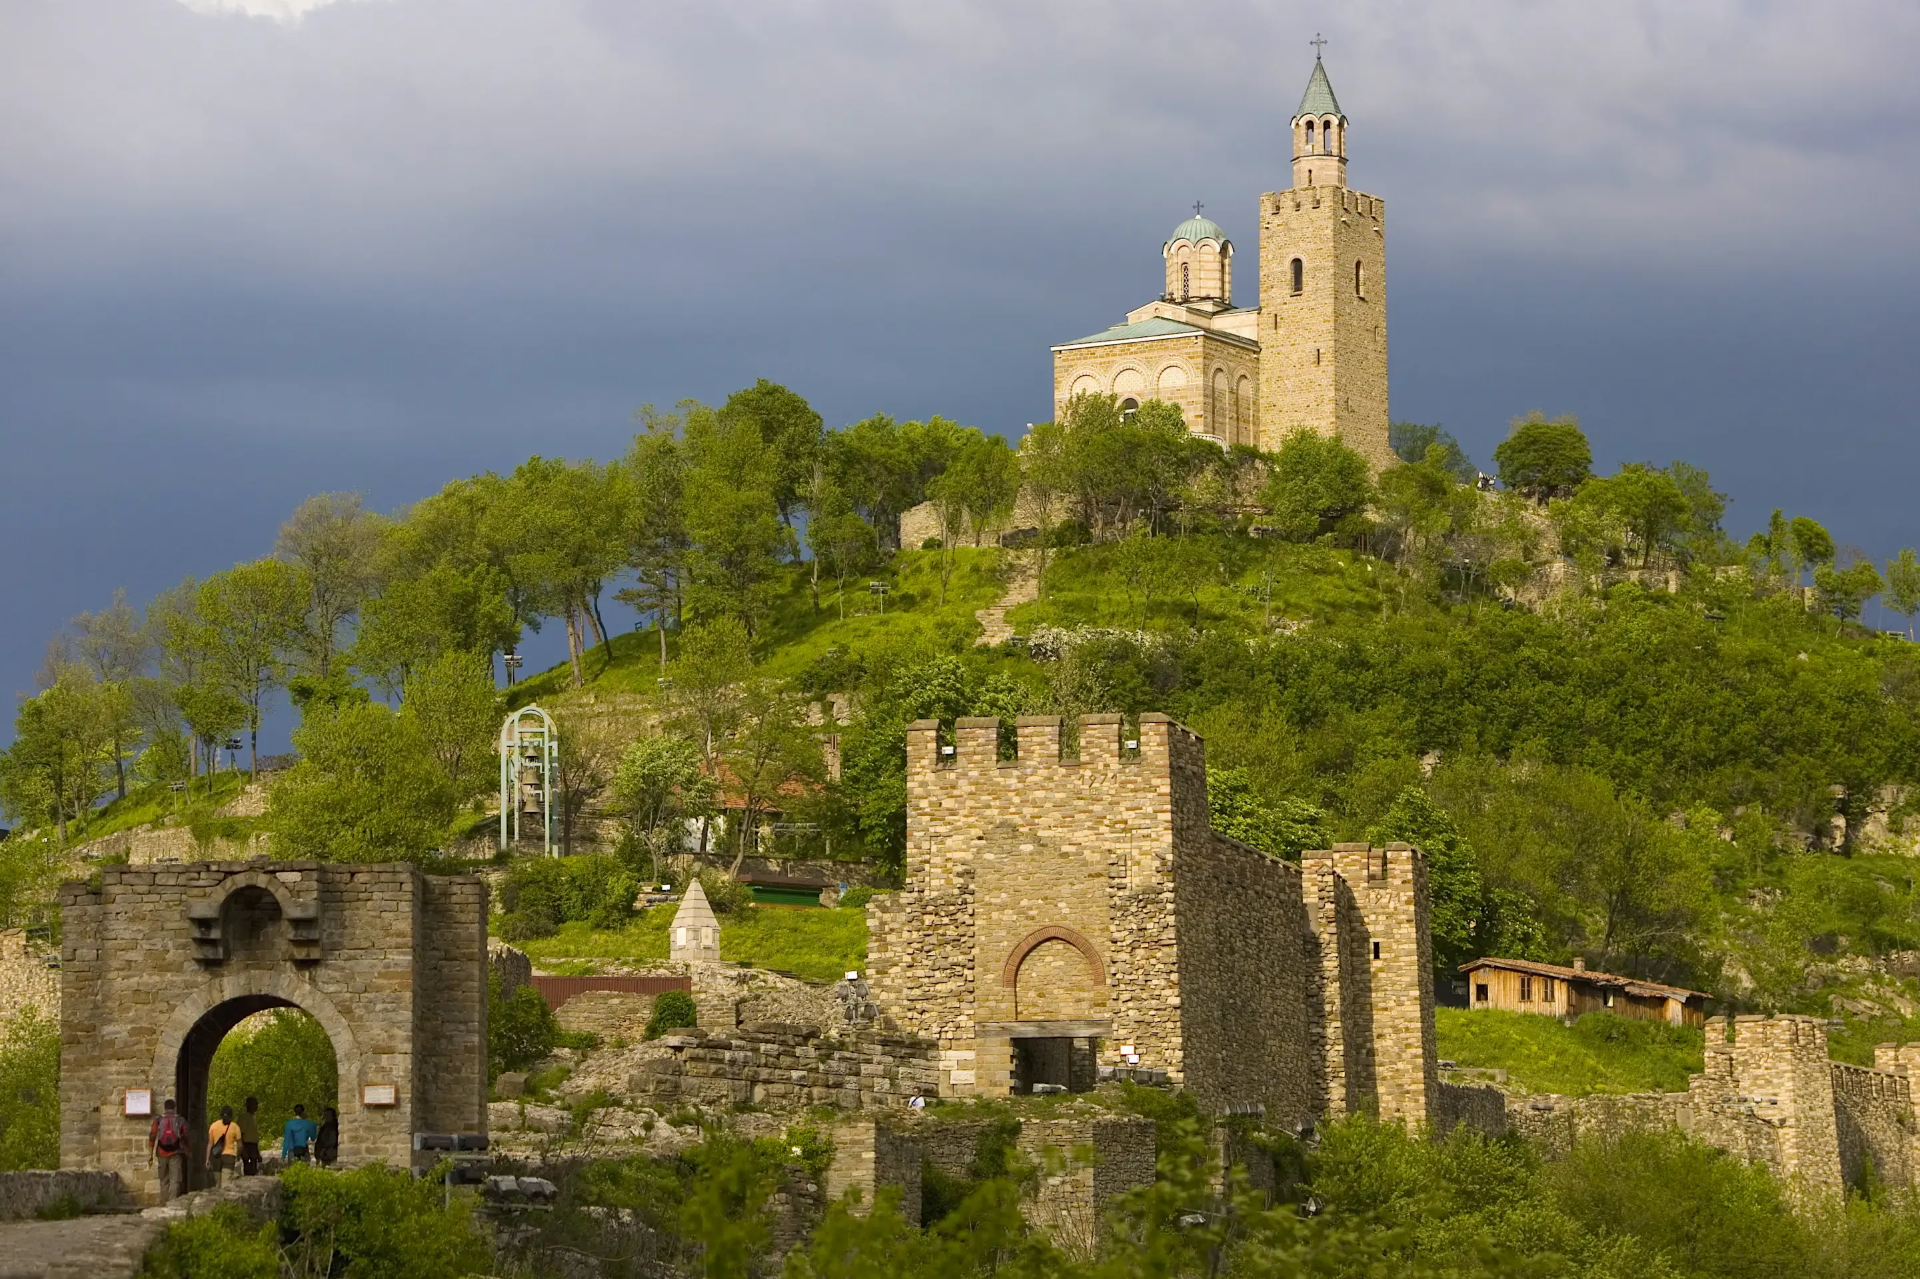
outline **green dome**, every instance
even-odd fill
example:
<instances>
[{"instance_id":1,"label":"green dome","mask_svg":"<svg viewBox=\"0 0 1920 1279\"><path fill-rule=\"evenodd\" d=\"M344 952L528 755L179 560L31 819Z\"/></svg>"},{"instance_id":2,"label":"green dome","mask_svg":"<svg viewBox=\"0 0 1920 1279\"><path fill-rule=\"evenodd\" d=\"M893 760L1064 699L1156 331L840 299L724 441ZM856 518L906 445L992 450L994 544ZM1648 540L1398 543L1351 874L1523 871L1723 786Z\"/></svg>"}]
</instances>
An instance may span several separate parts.
<instances>
[{"instance_id":1,"label":"green dome","mask_svg":"<svg viewBox=\"0 0 1920 1279\"><path fill-rule=\"evenodd\" d=\"M1184 240L1194 242L1209 238L1223 242L1227 239L1221 228L1211 220L1200 216L1194 216L1182 222L1175 230L1168 242Z\"/></svg>"}]
</instances>

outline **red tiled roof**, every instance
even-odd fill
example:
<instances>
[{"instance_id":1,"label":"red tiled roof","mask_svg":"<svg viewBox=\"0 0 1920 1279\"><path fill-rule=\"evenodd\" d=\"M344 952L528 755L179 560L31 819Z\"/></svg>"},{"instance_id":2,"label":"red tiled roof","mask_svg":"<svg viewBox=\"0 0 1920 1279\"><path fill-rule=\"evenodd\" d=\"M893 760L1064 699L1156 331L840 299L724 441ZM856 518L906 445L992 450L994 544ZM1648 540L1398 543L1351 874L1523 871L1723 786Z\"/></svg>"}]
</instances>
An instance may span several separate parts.
<instances>
[{"instance_id":1,"label":"red tiled roof","mask_svg":"<svg viewBox=\"0 0 1920 1279\"><path fill-rule=\"evenodd\" d=\"M1459 971L1466 972L1482 968L1494 968L1573 981L1586 981L1595 985L1619 987L1631 995L1672 998L1684 1001L1693 998L1706 999L1711 997L1706 993L1588 969L1581 969L1524 960L1484 957L1459 966Z\"/></svg>"}]
</instances>

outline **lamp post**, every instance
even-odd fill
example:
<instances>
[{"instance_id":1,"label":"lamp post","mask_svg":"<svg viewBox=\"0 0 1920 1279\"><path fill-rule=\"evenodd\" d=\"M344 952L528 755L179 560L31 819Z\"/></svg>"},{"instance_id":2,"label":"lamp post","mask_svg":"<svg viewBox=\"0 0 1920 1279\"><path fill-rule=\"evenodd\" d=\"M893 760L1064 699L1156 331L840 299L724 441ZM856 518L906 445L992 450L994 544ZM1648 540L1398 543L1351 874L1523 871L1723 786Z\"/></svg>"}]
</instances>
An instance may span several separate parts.
<instances>
[{"instance_id":1,"label":"lamp post","mask_svg":"<svg viewBox=\"0 0 1920 1279\"><path fill-rule=\"evenodd\" d=\"M884 615L886 598L890 591L890 587L886 582L875 580L868 582L869 592L879 599L880 612Z\"/></svg>"},{"instance_id":2,"label":"lamp post","mask_svg":"<svg viewBox=\"0 0 1920 1279\"><path fill-rule=\"evenodd\" d=\"M515 673L522 663L524 658L515 651L510 650L503 654L502 660L507 676L509 687L513 686L515 682Z\"/></svg>"}]
</instances>

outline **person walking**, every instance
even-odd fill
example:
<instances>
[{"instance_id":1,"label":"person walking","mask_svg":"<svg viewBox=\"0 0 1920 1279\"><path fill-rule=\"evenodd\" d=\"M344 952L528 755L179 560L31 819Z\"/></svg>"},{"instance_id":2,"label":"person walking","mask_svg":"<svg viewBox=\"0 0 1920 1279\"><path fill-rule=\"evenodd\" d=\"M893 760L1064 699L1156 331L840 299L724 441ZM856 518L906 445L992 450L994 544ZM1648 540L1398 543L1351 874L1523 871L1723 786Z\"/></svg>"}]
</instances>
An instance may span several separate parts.
<instances>
[{"instance_id":1,"label":"person walking","mask_svg":"<svg viewBox=\"0 0 1920 1279\"><path fill-rule=\"evenodd\" d=\"M222 1106L219 1118L209 1128L205 1166L212 1172L211 1185L216 1188L237 1178L242 1129L234 1120L234 1112L232 1106Z\"/></svg>"},{"instance_id":2,"label":"person walking","mask_svg":"<svg viewBox=\"0 0 1920 1279\"><path fill-rule=\"evenodd\" d=\"M255 1176L259 1174L261 1160L259 1144L258 1098L250 1096L245 1099L242 1111L238 1119L241 1171L243 1176Z\"/></svg>"},{"instance_id":3,"label":"person walking","mask_svg":"<svg viewBox=\"0 0 1920 1279\"><path fill-rule=\"evenodd\" d=\"M189 1133L184 1118L177 1113L176 1100L169 1098L164 1103L163 1113L151 1122L149 1136L149 1166L158 1165L160 1203L164 1204L185 1191Z\"/></svg>"},{"instance_id":4,"label":"person walking","mask_svg":"<svg viewBox=\"0 0 1920 1279\"><path fill-rule=\"evenodd\" d=\"M339 1135L338 1115L336 1108L329 1106L324 1108L322 1121L317 1132L314 1149L317 1162L322 1166L331 1167L337 1159Z\"/></svg>"},{"instance_id":5,"label":"person walking","mask_svg":"<svg viewBox=\"0 0 1920 1279\"><path fill-rule=\"evenodd\" d=\"M284 1127L281 1154L282 1165L295 1160L306 1162L311 1158L313 1144L318 1134L317 1126L305 1114L304 1104L295 1104L294 1115Z\"/></svg>"}]
</instances>

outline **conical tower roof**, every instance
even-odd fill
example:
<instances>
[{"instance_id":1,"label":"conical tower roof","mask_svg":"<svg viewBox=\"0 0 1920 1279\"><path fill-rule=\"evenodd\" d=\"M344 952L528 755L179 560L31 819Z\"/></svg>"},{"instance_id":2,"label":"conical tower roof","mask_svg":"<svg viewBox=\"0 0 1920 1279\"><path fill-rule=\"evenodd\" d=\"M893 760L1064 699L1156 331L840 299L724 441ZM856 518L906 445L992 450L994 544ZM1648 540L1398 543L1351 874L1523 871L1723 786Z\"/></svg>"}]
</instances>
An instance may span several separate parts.
<instances>
[{"instance_id":1,"label":"conical tower roof","mask_svg":"<svg viewBox=\"0 0 1920 1279\"><path fill-rule=\"evenodd\" d=\"M1316 62L1295 117L1330 115L1345 118L1340 109L1321 60L1316 56Z\"/></svg>"}]
</instances>

